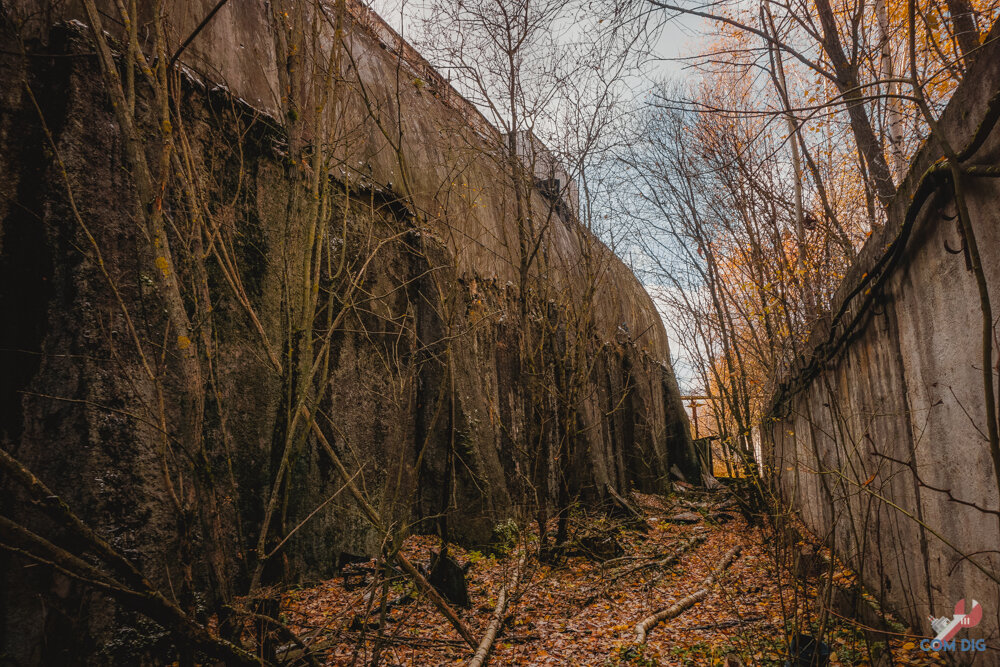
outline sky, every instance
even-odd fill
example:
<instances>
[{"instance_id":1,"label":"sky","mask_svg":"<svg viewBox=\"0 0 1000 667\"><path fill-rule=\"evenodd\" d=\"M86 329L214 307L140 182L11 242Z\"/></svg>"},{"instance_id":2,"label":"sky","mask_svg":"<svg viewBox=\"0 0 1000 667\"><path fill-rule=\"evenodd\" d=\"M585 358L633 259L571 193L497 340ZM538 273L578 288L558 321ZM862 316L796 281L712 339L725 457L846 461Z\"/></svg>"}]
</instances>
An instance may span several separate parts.
<instances>
[{"instance_id":1,"label":"sky","mask_svg":"<svg viewBox=\"0 0 1000 667\"><path fill-rule=\"evenodd\" d=\"M705 25L703 20L695 17L682 16L670 20L666 25L656 46L657 61L650 64L650 76L655 79L684 76L686 62L671 59L682 58L697 49L699 41L705 38ZM369 5L384 19L405 37L416 29L416 22L420 14L420 0L369 0Z\"/></svg>"},{"instance_id":2,"label":"sky","mask_svg":"<svg viewBox=\"0 0 1000 667\"><path fill-rule=\"evenodd\" d=\"M643 98L652 87L652 82L666 80L681 81L690 74L689 62L683 58L699 50L700 43L707 38L707 22L696 17L678 16L667 21L655 46L653 56L643 77L636 77L633 86L636 99ZM407 40L413 42L421 17L421 0L369 0L370 6ZM679 334L671 317L666 313L662 302L657 302L656 295L669 288L665 285L645 284L644 286L656 302L670 341L672 362L683 392L689 393L695 390L696 383L693 366L687 358L679 341Z\"/></svg>"}]
</instances>

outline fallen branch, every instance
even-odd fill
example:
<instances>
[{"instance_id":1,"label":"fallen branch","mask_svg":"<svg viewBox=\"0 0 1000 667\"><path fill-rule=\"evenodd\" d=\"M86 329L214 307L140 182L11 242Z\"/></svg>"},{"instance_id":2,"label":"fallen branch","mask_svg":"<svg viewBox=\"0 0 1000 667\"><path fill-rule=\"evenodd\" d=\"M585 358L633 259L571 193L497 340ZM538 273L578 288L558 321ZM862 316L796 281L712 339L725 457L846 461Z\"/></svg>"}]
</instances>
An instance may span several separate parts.
<instances>
[{"instance_id":1,"label":"fallen branch","mask_svg":"<svg viewBox=\"0 0 1000 667\"><path fill-rule=\"evenodd\" d=\"M418 646L453 646L457 648L462 648L466 644L463 640L446 638L415 636L404 636L384 635L380 638L370 633L363 635L361 633L343 632L344 636L352 639L356 642L373 642L379 639L386 644L397 645L401 645L409 647Z\"/></svg>"},{"instance_id":2,"label":"fallen branch","mask_svg":"<svg viewBox=\"0 0 1000 667\"><path fill-rule=\"evenodd\" d=\"M661 621L676 617L708 595L709 588L715 581L716 576L726 569L739 555L741 547L737 546L728 552L714 571L702 581L701 588L670 606L645 618L636 625L636 642L642 644L646 642L648 632Z\"/></svg>"},{"instance_id":3,"label":"fallen branch","mask_svg":"<svg viewBox=\"0 0 1000 667\"><path fill-rule=\"evenodd\" d=\"M583 606L586 607L592 604L609 590L615 582L644 569L657 568L668 568L675 564L683 554L704 542L706 535L697 535L667 557L642 563L636 564L621 571L608 581L597 591L593 593L583 601Z\"/></svg>"},{"instance_id":4,"label":"fallen branch","mask_svg":"<svg viewBox=\"0 0 1000 667\"><path fill-rule=\"evenodd\" d=\"M484 665L505 617L511 594L517 590L526 561L528 552L525 548L515 568L512 579L500 592L494 613L488 625L472 659L468 662L468 667L480 667Z\"/></svg>"},{"instance_id":5,"label":"fallen branch","mask_svg":"<svg viewBox=\"0 0 1000 667\"><path fill-rule=\"evenodd\" d=\"M465 646L465 641L458 639L418 636L403 636L385 635L380 639L387 644L407 646L408 647L417 646L436 647L440 646L459 647ZM524 644L542 640L542 636L537 634L524 634L520 635L505 635L504 642L512 644ZM377 638L371 635L362 637L361 633L345 631L339 635L357 642L359 641L372 642ZM325 641L316 648L331 648L336 642Z\"/></svg>"},{"instance_id":6,"label":"fallen branch","mask_svg":"<svg viewBox=\"0 0 1000 667\"><path fill-rule=\"evenodd\" d=\"M640 511L634 507L617 492L611 484L605 484L606 488L613 501L631 517L634 521L645 524L645 515Z\"/></svg>"},{"instance_id":7,"label":"fallen branch","mask_svg":"<svg viewBox=\"0 0 1000 667\"><path fill-rule=\"evenodd\" d=\"M25 466L4 450L0 448L0 469L25 489L33 503L60 526L83 543L112 572L107 572L29 530L22 525L0 515L0 549L16 553L104 592L123 605L152 619L171 632L177 640L183 640L211 657L220 659L229 664L258 665L261 661L241 647L213 635L162 594L133 564L82 521L62 498L54 493Z\"/></svg>"},{"instance_id":8,"label":"fallen branch","mask_svg":"<svg viewBox=\"0 0 1000 667\"><path fill-rule=\"evenodd\" d=\"M296 634L285 624L269 615L230 608L236 613L274 627L279 635L300 651L299 657L303 658L311 667L319 667L314 654Z\"/></svg>"},{"instance_id":9,"label":"fallen branch","mask_svg":"<svg viewBox=\"0 0 1000 667\"><path fill-rule=\"evenodd\" d=\"M236 665L260 665L262 661L236 645L210 634L205 627L195 622L178 607L155 589L132 589L122 584L97 567L28 530L19 524L0 515L0 549L17 554L106 593L124 606L147 616L171 632L180 645L181 639L196 649L227 664Z\"/></svg>"},{"instance_id":10,"label":"fallen branch","mask_svg":"<svg viewBox=\"0 0 1000 667\"><path fill-rule=\"evenodd\" d=\"M617 577L628 575L644 569L655 568L666 568L673 565L688 551L700 545L705 541L707 536L703 533L695 536L673 553L665 558L635 565Z\"/></svg>"}]
</instances>

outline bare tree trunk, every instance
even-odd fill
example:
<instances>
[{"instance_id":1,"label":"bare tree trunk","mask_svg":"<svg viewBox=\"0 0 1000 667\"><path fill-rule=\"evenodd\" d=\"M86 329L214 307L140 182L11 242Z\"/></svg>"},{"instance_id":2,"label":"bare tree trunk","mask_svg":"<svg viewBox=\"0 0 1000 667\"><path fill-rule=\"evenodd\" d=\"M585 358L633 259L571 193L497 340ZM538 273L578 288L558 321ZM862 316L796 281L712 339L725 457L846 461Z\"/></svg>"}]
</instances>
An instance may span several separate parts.
<instances>
[{"instance_id":1,"label":"bare tree trunk","mask_svg":"<svg viewBox=\"0 0 1000 667\"><path fill-rule=\"evenodd\" d=\"M906 159L903 150L903 120L901 105L899 82L895 80L895 68L892 61L891 38L886 0L876 0L876 11L880 32L880 76L884 85L884 102L886 106L889 146L893 169L897 183L902 179L906 166Z\"/></svg>"},{"instance_id":2,"label":"bare tree trunk","mask_svg":"<svg viewBox=\"0 0 1000 667\"><path fill-rule=\"evenodd\" d=\"M841 41L833 11L828 0L815 0L815 4L823 31L822 43L836 74L835 83L844 100L855 140L867 164L871 183L883 208L888 207L895 195L896 190L893 182L892 175L864 105L864 95L859 83L856 66L847 58Z\"/></svg>"},{"instance_id":3,"label":"bare tree trunk","mask_svg":"<svg viewBox=\"0 0 1000 667\"><path fill-rule=\"evenodd\" d=\"M966 70L971 65L976 55L976 51L980 46L981 38L976 19L976 13L969 0L947 0L948 11L952 19L954 33L963 57Z\"/></svg>"},{"instance_id":4,"label":"bare tree trunk","mask_svg":"<svg viewBox=\"0 0 1000 667\"><path fill-rule=\"evenodd\" d=\"M808 254L806 244L803 205L803 171L798 142L798 123L791 110L790 97L780 50L774 49L775 79L786 109L785 117L789 135L794 179L794 214L796 238L798 251L797 256L799 279L801 283L808 318L813 318L816 313L815 299L810 278L807 274L807 258Z\"/></svg>"}]
</instances>

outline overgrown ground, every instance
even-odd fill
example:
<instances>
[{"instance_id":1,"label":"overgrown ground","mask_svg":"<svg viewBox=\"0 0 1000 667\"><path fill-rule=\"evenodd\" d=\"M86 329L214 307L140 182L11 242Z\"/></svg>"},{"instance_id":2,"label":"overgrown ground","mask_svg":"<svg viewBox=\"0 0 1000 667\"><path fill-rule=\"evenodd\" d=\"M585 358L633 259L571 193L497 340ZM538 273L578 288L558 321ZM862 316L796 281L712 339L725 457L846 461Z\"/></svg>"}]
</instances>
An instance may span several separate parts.
<instances>
[{"instance_id":1,"label":"overgrown ground","mask_svg":"<svg viewBox=\"0 0 1000 667\"><path fill-rule=\"evenodd\" d=\"M645 516L643 523L580 513L570 521L571 549L540 562L531 557L489 661L497 665L784 665L789 653L788 642L795 634L821 635L831 651L828 665L936 665L944 662L918 648L920 637L891 621L875 634L858 620L823 612L817 597L828 597L829 581L846 590L853 586L853 575L820 550L768 528L750 525L728 490L711 494L690 491L665 497L634 495L632 499ZM375 580L375 561L347 568L350 577L329 580L285 594L285 620L327 665L354 665L386 665L442 665L467 663L473 652L427 601L413 595L408 580L390 574L388 587ZM452 546L448 549L460 564L468 566L470 606L460 615L480 637L524 547L537 552L537 538L529 535L505 553L489 555ZM708 587L709 595L675 617L653 626L644 645L637 642L636 624L647 616L669 606L700 588L703 581L734 547L741 547L740 556ZM428 564L438 539L418 535L407 539L402 549L412 561ZM287 658L299 651L288 647ZM673 554L677 562L663 564Z\"/></svg>"}]
</instances>

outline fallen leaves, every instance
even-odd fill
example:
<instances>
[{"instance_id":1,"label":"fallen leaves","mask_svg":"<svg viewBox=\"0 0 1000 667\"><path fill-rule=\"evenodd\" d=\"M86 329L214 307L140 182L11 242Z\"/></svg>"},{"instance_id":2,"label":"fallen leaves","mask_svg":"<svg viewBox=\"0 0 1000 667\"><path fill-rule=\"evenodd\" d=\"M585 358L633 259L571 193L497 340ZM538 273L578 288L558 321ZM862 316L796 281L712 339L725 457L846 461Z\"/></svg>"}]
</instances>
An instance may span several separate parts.
<instances>
[{"instance_id":1,"label":"fallen leaves","mask_svg":"<svg viewBox=\"0 0 1000 667\"><path fill-rule=\"evenodd\" d=\"M506 616L489 659L491 665L725 665L738 659L746 665L785 665L788 635L814 632L819 619L818 580L797 581L790 575L791 567L778 567L773 549L776 536L759 527L750 526L723 494L690 493L668 497L634 494L632 499L646 515L649 528L643 531L580 512L573 516L572 534L595 534L604 530L624 551L603 563L575 552L549 564L530 559L510 600ZM329 665L370 664L376 650L383 665L466 665L473 653L449 624L422 596L414 594L406 577L392 576L386 588L369 576L366 586L348 592L339 578L285 593L283 607L290 626ZM448 552L462 564L468 564L470 608L459 613L474 635L483 637L500 593L513 578L515 558L490 556L451 545ZM871 665L860 627L830 615L824 639L831 646L831 665ZM643 645L635 644L635 626L640 620L695 593L728 553L737 548L743 550L698 603L658 625ZM914 636L902 633L882 637L891 650L893 665L943 665L938 656L921 651ZM437 539L414 535L405 541L401 550L412 563L428 564ZM852 586L854 575L837 564L832 573L835 584ZM708 518L721 508L730 510L724 526ZM694 515L690 524L669 521L681 511ZM537 541L528 540L528 548L537 551Z\"/></svg>"}]
</instances>

